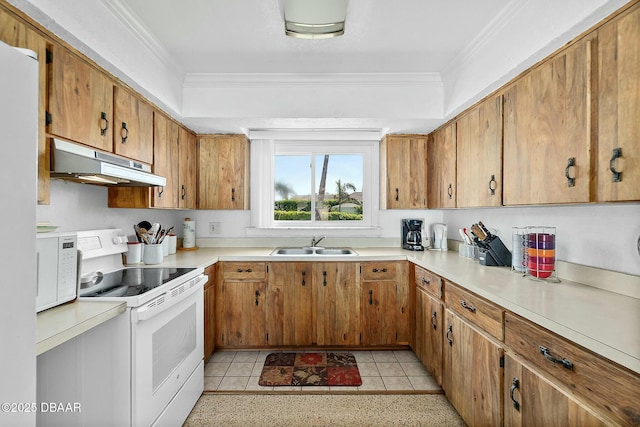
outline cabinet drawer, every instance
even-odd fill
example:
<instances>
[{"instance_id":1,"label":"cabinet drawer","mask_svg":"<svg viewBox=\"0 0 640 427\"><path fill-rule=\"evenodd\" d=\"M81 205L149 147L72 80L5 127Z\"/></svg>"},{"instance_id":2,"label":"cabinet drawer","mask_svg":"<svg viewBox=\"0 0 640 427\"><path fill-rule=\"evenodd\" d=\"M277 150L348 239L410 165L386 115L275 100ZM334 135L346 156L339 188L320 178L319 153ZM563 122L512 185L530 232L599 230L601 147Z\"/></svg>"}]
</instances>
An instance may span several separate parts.
<instances>
[{"instance_id":1,"label":"cabinet drawer","mask_svg":"<svg viewBox=\"0 0 640 427\"><path fill-rule=\"evenodd\" d=\"M397 262L366 262L362 264L362 280L395 280L396 276Z\"/></svg>"},{"instance_id":2,"label":"cabinet drawer","mask_svg":"<svg viewBox=\"0 0 640 427\"><path fill-rule=\"evenodd\" d=\"M222 267L224 280L264 280L266 277L266 263L246 262L224 262Z\"/></svg>"},{"instance_id":3,"label":"cabinet drawer","mask_svg":"<svg viewBox=\"0 0 640 427\"><path fill-rule=\"evenodd\" d=\"M441 278L437 275L416 265L414 270L415 274L414 280L417 287L424 289L428 293L437 298L442 298L442 282Z\"/></svg>"},{"instance_id":4,"label":"cabinet drawer","mask_svg":"<svg viewBox=\"0 0 640 427\"><path fill-rule=\"evenodd\" d=\"M634 374L569 341L517 316L507 313L505 317L505 344L541 370L559 380L571 390L592 403L597 411L615 419L619 423L625 425L637 425L640 420L640 375Z\"/></svg>"},{"instance_id":5,"label":"cabinet drawer","mask_svg":"<svg viewBox=\"0 0 640 427\"><path fill-rule=\"evenodd\" d=\"M466 319L499 340L503 340L503 318L504 312L500 307L457 286L445 280L445 302L448 308L457 314Z\"/></svg>"}]
</instances>

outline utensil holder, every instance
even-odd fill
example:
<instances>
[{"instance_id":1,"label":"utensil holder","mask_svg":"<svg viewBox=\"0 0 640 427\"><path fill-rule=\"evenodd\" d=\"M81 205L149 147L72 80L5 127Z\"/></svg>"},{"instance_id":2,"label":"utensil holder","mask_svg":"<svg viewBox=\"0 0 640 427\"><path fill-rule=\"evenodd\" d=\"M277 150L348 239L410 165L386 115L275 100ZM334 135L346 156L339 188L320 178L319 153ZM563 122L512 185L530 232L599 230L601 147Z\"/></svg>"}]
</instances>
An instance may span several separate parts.
<instances>
[{"instance_id":1,"label":"utensil holder","mask_svg":"<svg viewBox=\"0 0 640 427\"><path fill-rule=\"evenodd\" d=\"M525 275L534 280L547 281L556 283L560 281L557 276L555 268L556 252L557 243L556 234L556 228L549 226L529 226L527 229L527 237L525 241L525 249L527 253L526 260L526 270Z\"/></svg>"},{"instance_id":2,"label":"utensil holder","mask_svg":"<svg viewBox=\"0 0 640 427\"><path fill-rule=\"evenodd\" d=\"M162 244L147 244L144 249L143 260L144 264L158 264L162 262L163 258L163 249Z\"/></svg>"},{"instance_id":3,"label":"utensil holder","mask_svg":"<svg viewBox=\"0 0 640 427\"><path fill-rule=\"evenodd\" d=\"M480 248L479 260L482 265L503 266L511 266L512 260L512 256L510 251L506 247L500 238L495 235L493 235L481 241L474 237L474 239ZM483 262L483 257L482 252L483 248L486 252L484 263Z\"/></svg>"},{"instance_id":4,"label":"utensil holder","mask_svg":"<svg viewBox=\"0 0 640 427\"><path fill-rule=\"evenodd\" d=\"M474 260L478 260L478 247L475 245L470 245L462 243L458 245L459 256L472 259Z\"/></svg>"}]
</instances>

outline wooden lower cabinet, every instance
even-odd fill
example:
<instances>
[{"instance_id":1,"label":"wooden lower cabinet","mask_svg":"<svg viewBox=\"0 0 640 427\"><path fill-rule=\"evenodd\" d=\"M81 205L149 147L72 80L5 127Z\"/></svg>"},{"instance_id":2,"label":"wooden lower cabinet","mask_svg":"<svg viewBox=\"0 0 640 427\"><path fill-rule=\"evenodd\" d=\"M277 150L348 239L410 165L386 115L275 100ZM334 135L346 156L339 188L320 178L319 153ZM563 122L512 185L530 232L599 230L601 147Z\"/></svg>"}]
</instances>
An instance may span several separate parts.
<instances>
[{"instance_id":1,"label":"wooden lower cabinet","mask_svg":"<svg viewBox=\"0 0 640 427\"><path fill-rule=\"evenodd\" d=\"M336 262L319 262L314 264L314 280L315 292L316 344L323 346L329 345L342 346L353 346L359 344L360 312L360 304L358 280L358 263Z\"/></svg>"},{"instance_id":2,"label":"wooden lower cabinet","mask_svg":"<svg viewBox=\"0 0 640 427\"><path fill-rule=\"evenodd\" d=\"M443 318L443 305L441 301L428 294L426 291L419 287L416 288L415 311L416 320L415 331L415 353L425 367L436 380L438 384L442 385L442 361L443 327L444 323Z\"/></svg>"},{"instance_id":3,"label":"wooden lower cabinet","mask_svg":"<svg viewBox=\"0 0 640 427\"><path fill-rule=\"evenodd\" d=\"M589 409L577 401L569 394L540 375L512 355L507 354L505 356L504 419L505 427L550 426L603 426L608 424Z\"/></svg>"},{"instance_id":4,"label":"wooden lower cabinet","mask_svg":"<svg viewBox=\"0 0 640 427\"><path fill-rule=\"evenodd\" d=\"M313 263L307 262L278 262L269 264L269 278L267 295L267 327L270 345L284 345L288 346L303 345L310 345L314 343L315 339L313 320L314 305L313 278Z\"/></svg>"},{"instance_id":5,"label":"wooden lower cabinet","mask_svg":"<svg viewBox=\"0 0 640 427\"><path fill-rule=\"evenodd\" d=\"M215 350L215 293L216 269L216 264L214 264L205 268L204 273L208 276L208 280L204 287L204 358L205 364Z\"/></svg>"},{"instance_id":6,"label":"wooden lower cabinet","mask_svg":"<svg viewBox=\"0 0 640 427\"><path fill-rule=\"evenodd\" d=\"M216 324L217 328L216 341L216 346L228 348L246 348L266 346L268 342L266 320L266 296L267 288L265 263L247 263L223 262L218 268L218 279L216 285Z\"/></svg>"},{"instance_id":7,"label":"wooden lower cabinet","mask_svg":"<svg viewBox=\"0 0 640 427\"><path fill-rule=\"evenodd\" d=\"M461 416L468 426L500 426L502 421L503 370L500 365L504 350L499 342L481 332L449 309L445 309L445 322L446 326L443 350L443 387L448 399Z\"/></svg>"}]
</instances>

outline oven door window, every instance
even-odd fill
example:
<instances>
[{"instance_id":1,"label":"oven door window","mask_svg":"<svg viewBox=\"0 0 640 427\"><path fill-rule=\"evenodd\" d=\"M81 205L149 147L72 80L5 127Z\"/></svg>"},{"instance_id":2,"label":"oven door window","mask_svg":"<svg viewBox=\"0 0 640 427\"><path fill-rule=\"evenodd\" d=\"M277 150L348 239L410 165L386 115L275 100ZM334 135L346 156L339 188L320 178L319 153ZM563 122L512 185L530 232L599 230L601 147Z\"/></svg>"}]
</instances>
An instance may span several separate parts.
<instances>
[{"instance_id":1,"label":"oven door window","mask_svg":"<svg viewBox=\"0 0 640 427\"><path fill-rule=\"evenodd\" d=\"M153 365L153 376L152 386L154 394L159 387L169 376L185 359L190 354L196 349L197 339L197 332L196 328L197 316L196 317L197 310L195 302L187 309L178 315L172 322L168 323L153 333L152 339Z\"/></svg>"}]
</instances>

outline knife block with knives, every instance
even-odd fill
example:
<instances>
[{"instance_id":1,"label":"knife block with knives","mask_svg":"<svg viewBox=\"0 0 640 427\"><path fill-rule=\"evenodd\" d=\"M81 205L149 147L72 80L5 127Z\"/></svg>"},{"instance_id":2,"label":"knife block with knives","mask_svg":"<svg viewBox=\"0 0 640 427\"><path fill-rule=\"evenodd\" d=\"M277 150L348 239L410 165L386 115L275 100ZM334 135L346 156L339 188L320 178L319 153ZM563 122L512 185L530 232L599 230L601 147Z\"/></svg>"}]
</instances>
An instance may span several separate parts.
<instances>
[{"instance_id":1,"label":"knife block with knives","mask_svg":"<svg viewBox=\"0 0 640 427\"><path fill-rule=\"evenodd\" d=\"M474 236L474 241L479 248L479 262L481 265L492 266L511 266L511 253L506 247L500 238L489 231L481 221L471 226L471 231Z\"/></svg>"}]
</instances>

